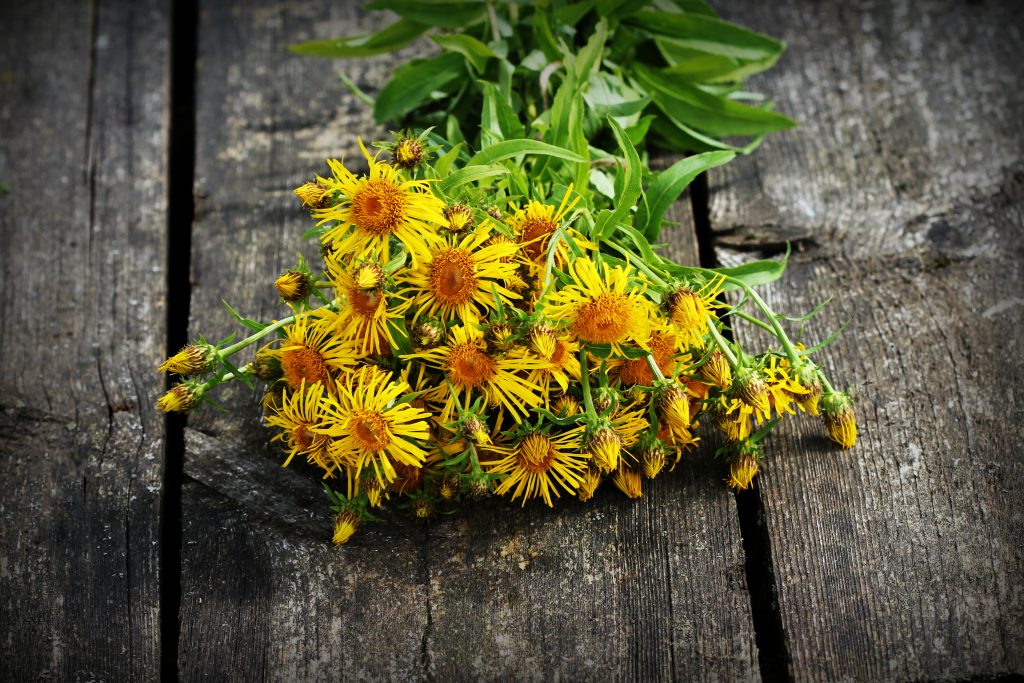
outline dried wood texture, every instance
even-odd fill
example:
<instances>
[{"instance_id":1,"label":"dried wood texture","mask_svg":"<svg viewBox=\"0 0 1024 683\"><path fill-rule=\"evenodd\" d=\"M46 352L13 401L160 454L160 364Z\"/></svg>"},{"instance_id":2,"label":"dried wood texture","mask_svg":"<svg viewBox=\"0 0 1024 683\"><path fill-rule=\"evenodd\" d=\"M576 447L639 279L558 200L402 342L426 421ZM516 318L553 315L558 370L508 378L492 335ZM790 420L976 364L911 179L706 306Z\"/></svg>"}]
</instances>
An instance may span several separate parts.
<instances>
[{"instance_id":1,"label":"dried wood texture","mask_svg":"<svg viewBox=\"0 0 1024 683\"><path fill-rule=\"evenodd\" d=\"M802 249L785 280L769 288L768 297L777 310L796 315L833 293L837 299L815 325L814 343L844 321L852 322L842 338L820 356L833 378L857 387L861 438L855 450L839 453L820 436L820 426L809 419L784 426L768 443L770 454L760 487L780 591L778 598L795 677L802 680L910 680L960 678L1024 671L1024 589L1021 584L1024 520L1019 499L1024 477L1020 454L1024 423L1021 401L1024 285L1021 272L1024 184L1019 127L1024 111L1020 93L1021 11L1011 3L898 2L821 5L791 1L769 4L746 2L728 8L745 22L789 41L789 51L778 67L755 85L803 123L797 131L771 137L755 155L711 173L711 221L723 261L738 259L737 247L772 251L786 239L800 239Z\"/></svg>"},{"instance_id":2,"label":"dried wood texture","mask_svg":"<svg viewBox=\"0 0 1024 683\"><path fill-rule=\"evenodd\" d=\"M3 292L0 327L0 505L5 520L0 525L0 680L156 680L159 676L159 525L163 421L152 406L164 382L153 370L164 354L165 175L168 8L160 1L139 2L4 3L0 12L4 38L0 43L0 179L10 190L0 197L0 278Z\"/></svg>"},{"instance_id":3,"label":"dried wood texture","mask_svg":"<svg viewBox=\"0 0 1024 683\"><path fill-rule=\"evenodd\" d=\"M296 466L281 471L280 456L266 446L254 394L241 388L222 398L232 412L193 418L186 451L180 664L184 679L212 673L242 678L327 678L339 675L398 679L528 677L757 678L757 661L734 501L721 485L718 471L701 460L657 483L647 498L631 503L609 489L587 506L567 502L554 511L499 502L467 506L461 514L418 527L407 520L367 528L340 550L328 545L329 517L315 473ZM225 295L245 314L266 319L284 315L271 286L274 274L292 263L301 233L311 225L289 192L333 155L358 160L355 135L378 136L366 107L346 93L335 75L342 69L370 93L379 89L395 64L424 47L411 47L396 57L343 63L290 56L284 48L291 41L374 30L383 19L328 1L300 3L210 3L201 10L196 188L200 201L194 232L192 330L218 336L236 328L219 303ZM672 246L679 254L693 248L690 240Z\"/></svg>"}]
</instances>

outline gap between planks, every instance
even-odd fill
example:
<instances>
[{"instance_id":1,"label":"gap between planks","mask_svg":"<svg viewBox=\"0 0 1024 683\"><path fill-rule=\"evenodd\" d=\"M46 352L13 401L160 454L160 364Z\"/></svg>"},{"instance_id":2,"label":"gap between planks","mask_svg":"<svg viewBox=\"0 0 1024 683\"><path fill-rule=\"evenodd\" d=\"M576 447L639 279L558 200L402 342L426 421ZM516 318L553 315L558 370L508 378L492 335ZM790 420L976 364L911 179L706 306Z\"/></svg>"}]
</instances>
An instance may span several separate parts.
<instances>
[{"instance_id":1,"label":"gap between planks","mask_svg":"<svg viewBox=\"0 0 1024 683\"><path fill-rule=\"evenodd\" d=\"M191 298L190 272L192 229L194 214L195 131L196 123L195 82L197 57L198 0L171 0L169 75L170 84L168 145L167 250L166 279L167 297L166 320L166 350L168 357L187 343ZM169 413L165 416L165 448L161 526L160 608L161 681L174 683L179 679L178 650L180 635L182 511L186 415ZM173 383L168 376L168 387Z\"/></svg>"},{"instance_id":2,"label":"gap between planks","mask_svg":"<svg viewBox=\"0 0 1024 683\"><path fill-rule=\"evenodd\" d=\"M761 676L763 681L792 681L791 658L782 620L774 563L772 557L770 533L766 523L765 510L756 477L750 489L734 493L744 553L745 573ZM691 205L701 267L713 268L719 265L716 258L715 239L710 220L710 191L706 173L700 173L690 186ZM731 331L727 328L723 333L731 339Z\"/></svg>"}]
</instances>

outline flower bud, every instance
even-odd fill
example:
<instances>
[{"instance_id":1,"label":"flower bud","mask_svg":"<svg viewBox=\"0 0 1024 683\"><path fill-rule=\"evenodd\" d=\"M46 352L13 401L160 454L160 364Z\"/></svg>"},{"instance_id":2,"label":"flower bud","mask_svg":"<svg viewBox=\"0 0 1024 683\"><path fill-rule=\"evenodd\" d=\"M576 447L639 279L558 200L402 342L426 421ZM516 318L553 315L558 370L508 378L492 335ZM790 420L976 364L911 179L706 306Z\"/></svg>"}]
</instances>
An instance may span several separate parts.
<instances>
[{"instance_id":1,"label":"flower bud","mask_svg":"<svg viewBox=\"0 0 1024 683\"><path fill-rule=\"evenodd\" d=\"M422 520L427 520L434 516L436 508L433 502L427 498L418 498L410 502L410 512L415 519Z\"/></svg>"},{"instance_id":2,"label":"flower bud","mask_svg":"<svg viewBox=\"0 0 1024 683\"><path fill-rule=\"evenodd\" d=\"M461 489L460 481L456 476L449 474L443 477L439 485L438 494L442 499L449 502L454 500L459 496Z\"/></svg>"},{"instance_id":3,"label":"flower bud","mask_svg":"<svg viewBox=\"0 0 1024 683\"><path fill-rule=\"evenodd\" d=\"M551 404L551 411L560 417L569 417L577 415L581 413L582 409L578 400L574 397L568 394L559 394Z\"/></svg>"},{"instance_id":4,"label":"flower bud","mask_svg":"<svg viewBox=\"0 0 1024 683\"><path fill-rule=\"evenodd\" d=\"M848 395L842 392L836 392L824 396L821 402L822 414L827 436L831 440L835 442L845 449L851 448L856 444L857 430L855 416L851 400Z\"/></svg>"},{"instance_id":5,"label":"flower bud","mask_svg":"<svg viewBox=\"0 0 1024 683\"><path fill-rule=\"evenodd\" d=\"M582 502L586 502L592 498L597 488L601 482L601 470L592 463L583 475L583 480L579 485L577 492L578 499Z\"/></svg>"},{"instance_id":6,"label":"flower bud","mask_svg":"<svg viewBox=\"0 0 1024 683\"><path fill-rule=\"evenodd\" d=\"M353 271L352 276L356 288L363 291L372 290L376 290L382 287L386 279L386 274L383 268L379 264L373 263L362 263Z\"/></svg>"},{"instance_id":7,"label":"flower bud","mask_svg":"<svg viewBox=\"0 0 1024 683\"><path fill-rule=\"evenodd\" d=\"M746 490L751 486L753 478L758 474L759 467L757 459L753 453L741 453L741 455L730 464L729 476L726 480L728 486L736 490Z\"/></svg>"},{"instance_id":8,"label":"flower bud","mask_svg":"<svg viewBox=\"0 0 1024 683\"><path fill-rule=\"evenodd\" d=\"M474 217L472 211L466 204L460 202L446 206L441 212L446 221L449 229L453 232L464 232L470 230L474 227Z\"/></svg>"},{"instance_id":9,"label":"flower bud","mask_svg":"<svg viewBox=\"0 0 1024 683\"><path fill-rule=\"evenodd\" d=\"M420 351L432 348L436 346L442 341L443 335L443 328L436 322L429 321L418 324L414 329L412 335L412 342L416 350Z\"/></svg>"},{"instance_id":10,"label":"flower bud","mask_svg":"<svg viewBox=\"0 0 1024 683\"><path fill-rule=\"evenodd\" d=\"M294 303L306 299L311 292L312 288L309 278L306 274L295 270L288 270L275 280L274 285L279 295L285 302Z\"/></svg>"},{"instance_id":11,"label":"flower bud","mask_svg":"<svg viewBox=\"0 0 1024 683\"><path fill-rule=\"evenodd\" d=\"M294 194L299 198L304 206L311 209L325 208L329 196L327 191L317 183L307 182L294 190Z\"/></svg>"},{"instance_id":12,"label":"flower bud","mask_svg":"<svg viewBox=\"0 0 1024 683\"><path fill-rule=\"evenodd\" d=\"M176 354L168 359L157 369L161 372L168 372L186 376L201 374L211 369L216 355L216 350L208 344L194 343L185 346Z\"/></svg>"},{"instance_id":13,"label":"flower bud","mask_svg":"<svg viewBox=\"0 0 1024 683\"><path fill-rule=\"evenodd\" d=\"M404 137L395 144L392 155L392 160L395 165L402 168L409 169L414 168L422 162L424 157L424 151L422 145L417 139L409 137Z\"/></svg>"},{"instance_id":14,"label":"flower bud","mask_svg":"<svg viewBox=\"0 0 1024 683\"><path fill-rule=\"evenodd\" d=\"M535 326L530 330L529 339L531 349L540 356L547 359L552 357L555 352L557 347L557 338L553 328L548 325L542 323Z\"/></svg>"},{"instance_id":15,"label":"flower bud","mask_svg":"<svg viewBox=\"0 0 1024 683\"><path fill-rule=\"evenodd\" d=\"M361 517L353 511L349 510L341 511L336 517L334 525L333 542L336 545L345 544L360 527L362 523Z\"/></svg>"},{"instance_id":16,"label":"flower bud","mask_svg":"<svg viewBox=\"0 0 1024 683\"><path fill-rule=\"evenodd\" d=\"M600 427L588 440L587 447L591 454L594 462L603 472L611 472L618 466L621 449L621 439L611 427Z\"/></svg>"},{"instance_id":17,"label":"flower bud","mask_svg":"<svg viewBox=\"0 0 1024 683\"><path fill-rule=\"evenodd\" d=\"M193 408L202 394L196 387L190 384L177 384L158 399L156 407L163 412L187 412Z\"/></svg>"},{"instance_id":18,"label":"flower bud","mask_svg":"<svg viewBox=\"0 0 1024 683\"><path fill-rule=\"evenodd\" d=\"M688 432L690 427L690 409L689 400L685 392L680 387L672 387L663 393L658 404L660 419L669 426L670 432L675 433Z\"/></svg>"},{"instance_id":19,"label":"flower bud","mask_svg":"<svg viewBox=\"0 0 1024 683\"><path fill-rule=\"evenodd\" d=\"M258 351L254 359L249 365L249 370L255 378L265 381L270 381L278 379L282 374L280 363L278 359L267 354Z\"/></svg>"},{"instance_id":20,"label":"flower bud","mask_svg":"<svg viewBox=\"0 0 1024 683\"><path fill-rule=\"evenodd\" d=\"M612 480L615 486L627 496L633 500L642 496L642 478L640 472L624 464L618 468L613 476Z\"/></svg>"},{"instance_id":21,"label":"flower bud","mask_svg":"<svg viewBox=\"0 0 1024 683\"><path fill-rule=\"evenodd\" d=\"M653 441L642 449L640 453L640 462L643 473L648 479L653 479L663 470L666 463L666 454L665 449L660 441Z\"/></svg>"},{"instance_id":22,"label":"flower bud","mask_svg":"<svg viewBox=\"0 0 1024 683\"><path fill-rule=\"evenodd\" d=\"M593 394L593 402L595 409L599 414L604 413L617 406L619 402L619 394L613 387L598 387Z\"/></svg>"},{"instance_id":23,"label":"flower bud","mask_svg":"<svg viewBox=\"0 0 1024 683\"><path fill-rule=\"evenodd\" d=\"M721 351L715 350L707 361L700 367L699 372L700 378L709 383L717 386L724 390L729 388L732 383L732 371L727 359Z\"/></svg>"},{"instance_id":24,"label":"flower bud","mask_svg":"<svg viewBox=\"0 0 1024 683\"><path fill-rule=\"evenodd\" d=\"M485 211L490 217L497 221L503 221L503 215L501 211L495 207L490 207Z\"/></svg>"},{"instance_id":25,"label":"flower bud","mask_svg":"<svg viewBox=\"0 0 1024 683\"><path fill-rule=\"evenodd\" d=\"M734 384L738 390L738 396L745 403L754 409L756 413L767 414L771 409L767 387L762 379L752 370L748 368L742 368L736 372Z\"/></svg>"},{"instance_id":26,"label":"flower bud","mask_svg":"<svg viewBox=\"0 0 1024 683\"><path fill-rule=\"evenodd\" d=\"M490 436L486 428L486 424L475 415L471 415L462 421L462 431L464 435L472 439L478 446L485 446L491 443Z\"/></svg>"}]
</instances>

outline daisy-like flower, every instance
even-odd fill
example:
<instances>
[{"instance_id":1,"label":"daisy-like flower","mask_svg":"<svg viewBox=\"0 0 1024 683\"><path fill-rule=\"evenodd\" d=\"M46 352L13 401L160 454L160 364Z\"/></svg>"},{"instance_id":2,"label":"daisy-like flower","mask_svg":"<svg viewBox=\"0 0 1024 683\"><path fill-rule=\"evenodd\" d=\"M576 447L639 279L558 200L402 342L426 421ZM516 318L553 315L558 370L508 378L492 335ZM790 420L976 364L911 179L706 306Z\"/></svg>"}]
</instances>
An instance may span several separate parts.
<instances>
[{"instance_id":1,"label":"daisy-like flower","mask_svg":"<svg viewBox=\"0 0 1024 683\"><path fill-rule=\"evenodd\" d=\"M715 350L704 364L700 367L698 371L701 378L711 384L715 385L724 390L728 390L732 383L732 371L728 361L724 354L719 350Z\"/></svg>"},{"instance_id":2,"label":"daisy-like flower","mask_svg":"<svg viewBox=\"0 0 1024 683\"><path fill-rule=\"evenodd\" d=\"M643 416L647 409L640 404L628 407L620 407L610 420L604 420L588 432L586 438L586 448L592 454L593 460L605 473L613 471L619 466L622 449L632 447L638 440L640 432L650 425Z\"/></svg>"},{"instance_id":3,"label":"daisy-like flower","mask_svg":"<svg viewBox=\"0 0 1024 683\"><path fill-rule=\"evenodd\" d=\"M531 357L525 349L513 347L500 355L489 354L483 331L472 327L457 326L451 330L446 344L423 352L402 356L402 360L421 359L427 364L442 370L449 385L438 386L423 396L429 400L444 403L440 419L442 423L451 422L457 406L468 411L474 395L485 397L488 405L505 407L518 423L529 410L544 403L538 385L516 374L524 371L528 372L543 367L543 362Z\"/></svg>"},{"instance_id":4,"label":"daisy-like flower","mask_svg":"<svg viewBox=\"0 0 1024 683\"><path fill-rule=\"evenodd\" d=\"M357 258L374 252L385 262L390 259L389 240L394 235L411 251L424 251L438 239L436 226L446 225L442 212L445 203L429 192L429 180L406 180L396 168L371 156L360 139L360 147L369 165L369 176L358 177L347 170L341 162L335 159L327 160L334 176L330 178L318 178L318 183L328 191L340 193L344 198L336 205L313 211L320 225L333 221L338 222L323 235L323 243L329 244L343 255L353 254Z\"/></svg>"},{"instance_id":5,"label":"daisy-like flower","mask_svg":"<svg viewBox=\"0 0 1024 683\"><path fill-rule=\"evenodd\" d=\"M397 475L393 462L420 468L428 453L417 443L426 440L429 435L428 413L405 402L399 402L399 398L410 391L409 386L404 381L392 382L388 374L376 368L367 367L354 374L352 382L337 384L337 401L326 404L327 418L331 424L317 432L332 437L328 447L329 456L339 465L348 467L358 475L364 470L371 468L382 489L396 479Z\"/></svg>"},{"instance_id":6,"label":"daisy-like flower","mask_svg":"<svg viewBox=\"0 0 1024 683\"><path fill-rule=\"evenodd\" d=\"M754 478L757 474L759 469L758 460L756 456L758 452L756 444L744 445L744 451L730 464L729 475L726 479L727 485L737 491L749 489Z\"/></svg>"},{"instance_id":7,"label":"daisy-like flower","mask_svg":"<svg viewBox=\"0 0 1024 683\"><path fill-rule=\"evenodd\" d=\"M353 370L359 361L359 354L353 344L342 341L331 332L335 324L335 314L327 312L314 313L306 312L297 314L294 324L285 327L286 338L279 348L266 350L265 355L279 360L284 379L292 390L299 390L304 384L309 385L320 382L331 388L337 373Z\"/></svg>"},{"instance_id":8,"label":"daisy-like flower","mask_svg":"<svg viewBox=\"0 0 1024 683\"><path fill-rule=\"evenodd\" d=\"M543 363L542 367L533 370L529 376L529 381L540 387L545 400L545 407L550 409L552 384L557 384L561 391L559 397L565 397L571 381L579 382L581 378L581 368L579 360L579 343L573 340L565 334L552 337L550 345L534 345L533 356ZM546 351L551 350L548 354L540 353Z\"/></svg>"},{"instance_id":9,"label":"daisy-like flower","mask_svg":"<svg viewBox=\"0 0 1024 683\"><path fill-rule=\"evenodd\" d=\"M709 324L713 324L714 310L722 305L715 300L725 280L724 275L713 278L697 289L685 286L677 288L666 295L664 305L677 332L681 349L687 346L703 347Z\"/></svg>"},{"instance_id":10,"label":"daisy-like flower","mask_svg":"<svg viewBox=\"0 0 1024 683\"><path fill-rule=\"evenodd\" d=\"M333 536L332 540L335 545L341 545L347 543L360 527L362 523L362 518L353 511L347 510L339 513L335 519Z\"/></svg>"},{"instance_id":11,"label":"daisy-like flower","mask_svg":"<svg viewBox=\"0 0 1024 683\"><path fill-rule=\"evenodd\" d=\"M622 464L615 472L612 477L613 484L628 497L632 499L640 498L642 495L642 476L640 471L628 465Z\"/></svg>"},{"instance_id":12,"label":"daisy-like flower","mask_svg":"<svg viewBox=\"0 0 1024 683\"><path fill-rule=\"evenodd\" d=\"M803 409L799 399L811 391L803 386L799 382L791 372L789 363L787 359L781 359L772 355L762 370L770 403L780 417L785 413L795 414L794 405Z\"/></svg>"},{"instance_id":13,"label":"daisy-like flower","mask_svg":"<svg viewBox=\"0 0 1024 683\"><path fill-rule=\"evenodd\" d=\"M559 487L570 494L575 494L583 480L588 464L589 457L579 451L579 437L583 427L578 427L555 435L538 431L529 433L521 437L510 447L497 452L505 457L482 463L489 473L505 475L494 492L500 496L510 493L513 500L521 498L523 506L527 500L540 496L548 506L553 506L553 497L560 497Z\"/></svg>"},{"instance_id":14,"label":"daisy-like flower","mask_svg":"<svg viewBox=\"0 0 1024 683\"><path fill-rule=\"evenodd\" d=\"M513 228L523 254L533 263L542 263L546 261L549 242L552 235L560 226L563 219L575 206L580 201L580 196L573 193L573 188L570 184L557 208L553 206L530 200L525 207L510 205L512 212L506 219L507 224ZM556 249L557 264L562 265L567 261L568 253L565 243L560 243ZM579 234L574 232L572 237L576 238Z\"/></svg>"},{"instance_id":15,"label":"daisy-like flower","mask_svg":"<svg viewBox=\"0 0 1024 683\"><path fill-rule=\"evenodd\" d=\"M615 355L623 355L622 344L632 342L646 350L650 337L654 310L652 303L643 295L644 286L630 284L630 268L619 266L599 268L592 259L584 257L569 263L568 272L572 281L570 285L548 295L544 310L548 318L565 325L584 342L610 345Z\"/></svg>"},{"instance_id":16,"label":"daisy-like flower","mask_svg":"<svg viewBox=\"0 0 1024 683\"><path fill-rule=\"evenodd\" d=\"M508 259L516 254L516 246L509 242L488 243L490 232L489 224L485 223L461 238L450 238L421 253L416 263L403 278L404 290L416 307L416 319L421 315L435 316L444 321L459 319L465 324L474 324L489 310L495 309L498 304L496 297L506 304L521 297L505 287L507 281L514 277L517 265Z\"/></svg>"},{"instance_id":17,"label":"daisy-like flower","mask_svg":"<svg viewBox=\"0 0 1024 683\"><path fill-rule=\"evenodd\" d=\"M389 354L397 345L393 331L398 323L403 320L411 302L400 297L388 295L384 289L385 273L377 263L358 263L350 270L334 252L324 258L328 275L339 298L339 307L334 329L337 335L354 343L360 354Z\"/></svg>"},{"instance_id":18,"label":"daisy-like flower","mask_svg":"<svg viewBox=\"0 0 1024 683\"><path fill-rule=\"evenodd\" d=\"M326 428L328 419L325 402L329 397L324 395L324 385L319 382L307 386L303 380L298 389L289 393L287 390L273 407L271 414L266 417L266 424L281 430L270 441L283 441L287 452L287 456L282 466L287 467L296 455L305 455L308 461L321 467L329 477L336 467L328 457L327 449L329 438L314 430Z\"/></svg>"},{"instance_id":19,"label":"daisy-like flower","mask_svg":"<svg viewBox=\"0 0 1024 683\"><path fill-rule=\"evenodd\" d=\"M677 361L677 348L678 344L676 335L670 328L653 331L648 341L648 347L659 369L665 377L672 377L675 372ZM618 379L619 383L624 386L642 385L650 387L655 379L646 357L630 359L612 359L608 361L609 372Z\"/></svg>"}]
</instances>

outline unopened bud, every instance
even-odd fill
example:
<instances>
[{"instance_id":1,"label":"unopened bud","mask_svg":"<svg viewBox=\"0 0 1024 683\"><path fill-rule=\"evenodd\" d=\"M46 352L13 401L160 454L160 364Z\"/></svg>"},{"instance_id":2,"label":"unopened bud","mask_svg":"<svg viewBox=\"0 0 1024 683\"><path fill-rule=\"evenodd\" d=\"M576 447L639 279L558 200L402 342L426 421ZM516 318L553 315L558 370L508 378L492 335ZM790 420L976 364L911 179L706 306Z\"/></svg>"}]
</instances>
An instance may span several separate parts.
<instances>
[{"instance_id":1,"label":"unopened bud","mask_svg":"<svg viewBox=\"0 0 1024 683\"><path fill-rule=\"evenodd\" d=\"M205 344L197 344L193 343L185 346L176 354L167 359L158 369L162 372L168 372L186 376L201 374L211 369L216 353L212 346Z\"/></svg>"},{"instance_id":2,"label":"unopened bud","mask_svg":"<svg viewBox=\"0 0 1024 683\"><path fill-rule=\"evenodd\" d=\"M410 169L416 167L423 161L424 155L424 151L421 144L417 139L409 137L404 137L398 141L393 150L392 160L395 165L403 168Z\"/></svg>"},{"instance_id":3,"label":"unopened bud","mask_svg":"<svg viewBox=\"0 0 1024 683\"><path fill-rule=\"evenodd\" d=\"M315 209L324 208L328 202L328 192L318 184L313 182L307 182L294 190L294 194L299 198L304 206L311 209Z\"/></svg>"},{"instance_id":4,"label":"unopened bud","mask_svg":"<svg viewBox=\"0 0 1024 683\"><path fill-rule=\"evenodd\" d=\"M361 517L356 513L347 509L336 516L334 525L333 542L336 546L347 543L360 527L362 523Z\"/></svg>"},{"instance_id":5,"label":"unopened bud","mask_svg":"<svg viewBox=\"0 0 1024 683\"><path fill-rule=\"evenodd\" d=\"M163 412L187 412L195 406L202 393L193 386L188 384L177 384L158 399L156 407Z\"/></svg>"},{"instance_id":6,"label":"unopened bud","mask_svg":"<svg viewBox=\"0 0 1024 683\"><path fill-rule=\"evenodd\" d=\"M294 303L306 299L310 294L312 289L311 284L307 275L299 271L288 270L275 280L274 285L281 299L289 303Z\"/></svg>"},{"instance_id":7,"label":"unopened bud","mask_svg":"<svg viewBox=\"0 0 1024 683\"><path fill-rule=\"evenodd\" d=\"M474 224L474 218L472 210L465 204L461 202L446 206L441 212L446 221L449 229L453 232L464 232L473 228Z\"/></svg>"}]
</instances>

